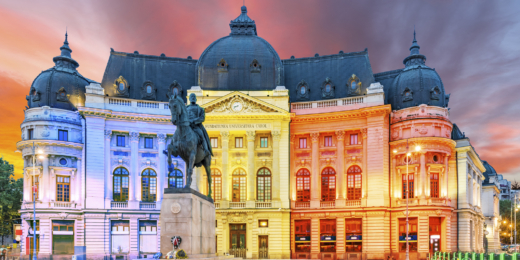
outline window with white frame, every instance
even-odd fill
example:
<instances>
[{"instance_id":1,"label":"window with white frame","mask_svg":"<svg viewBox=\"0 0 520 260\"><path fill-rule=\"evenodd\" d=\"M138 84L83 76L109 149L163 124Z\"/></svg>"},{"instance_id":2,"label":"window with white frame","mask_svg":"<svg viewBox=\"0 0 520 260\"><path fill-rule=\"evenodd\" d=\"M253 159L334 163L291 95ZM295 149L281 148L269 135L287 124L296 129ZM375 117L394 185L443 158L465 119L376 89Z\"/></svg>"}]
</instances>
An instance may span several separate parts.
<instances>
[{"instance_id":1,"label":"window with white frame","mask_svg":"<svg viewBox=\"0 0 520 260\"><path fill-rule=\"evenodd\" d=\"M139 249L140 253L156 253L157 251L157 221L139 221Z\"/></svg>"},{"instance_id":2,"label":"window with white frame","mask_svg":"<svg viewBox=\"0 0 520 260\"><path fill-rule=\"evenodd\" d=\"M111 221L111 253L116 254L129 253L129 237L130 233L129 226L129 220L119 220L117 221Z\"/></svg>"}]
</instances>

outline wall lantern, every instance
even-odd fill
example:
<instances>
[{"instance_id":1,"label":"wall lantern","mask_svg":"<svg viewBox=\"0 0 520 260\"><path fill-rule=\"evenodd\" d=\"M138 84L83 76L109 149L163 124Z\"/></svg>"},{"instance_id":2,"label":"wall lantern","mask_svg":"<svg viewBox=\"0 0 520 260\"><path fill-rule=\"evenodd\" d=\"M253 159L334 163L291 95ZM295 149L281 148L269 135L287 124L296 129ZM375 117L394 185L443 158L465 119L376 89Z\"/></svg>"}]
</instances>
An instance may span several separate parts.
<instances>
[{"instance_id":1,"label":"wall lantern","mask_svg":"<svg viewBox=\"0 0 520 260\"><path fill-rule=\"evenodd\" d=\"M258 226L262 228L267 228L268 226L268 220L259 220L259 224Z\"/></svg>"}]
</instances>

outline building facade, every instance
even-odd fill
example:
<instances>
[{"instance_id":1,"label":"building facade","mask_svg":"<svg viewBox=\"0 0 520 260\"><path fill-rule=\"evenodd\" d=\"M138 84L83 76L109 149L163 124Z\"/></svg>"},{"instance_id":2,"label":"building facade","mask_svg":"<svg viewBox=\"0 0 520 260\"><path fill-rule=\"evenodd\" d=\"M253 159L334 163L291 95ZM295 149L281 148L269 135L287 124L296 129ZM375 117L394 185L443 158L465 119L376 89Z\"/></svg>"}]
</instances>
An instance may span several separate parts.
<instances>
[{"instance_id":1,"label":"building facade","mask_svg":"<svg viewBox=\"0 0 520 260\"><path fill-rule=\"evenodd\" d=\"M403 60L404 68L373 74L367 50L314 57L281 59L270 44L258 36L255 22L249 18L244 5L239 16L230 22L231 33L211 43L197 60L190 57L180 58L111 51L101 83L82 77L66 38L54 67L41 73L32 83L18 148L25 161L22 218L22 255L31 254L32 219L36 218L37 247L40 257L86 253L87 259L104 259L108 257L138 258L158 252L160 243L160 211L164 187L184 187L186 166L180 158L172 158L173 165L167 165L167 156L164 152L174 133L168 102L171 95L178 95L186 101L188 95L195 94L201 107L205 109L204 125L208 132L213 152L211 175L216 211L217 255L231 254L243 258L363 259L404 258L406 241L406 215L410 227L408 238L412 259L422 259L434 251L483 251L484 222L489 230L488 214L495 233L496 212L483 213L480 195L486 186L482 183L484 167L468 140L454 137L455 127L449 119L448 96L438 73L427 65L414 36L409 56ZM207 194L210 187L204 169L198 168L194 180L200 192ZM32 215L32 205L36 205L36 216ZM31 195L32 187L37 187L36 195Z\"/></svg>"},{"instance_id":2,"label":"building facade","mask_svg":"<svg viewBox=\"0 0 520 260\"><path fill-rule=\"evenodd\" d=\"M485 179L482 185L482 208L485 219L485 240L484 244L489 252L498 252L501 250L500 243L500 222L501 220L499 211L500 199L500 188L497 174L494 168L485 161L482 162L486 169L486 170L483 174Z\"/></svg>"}]
</instances>

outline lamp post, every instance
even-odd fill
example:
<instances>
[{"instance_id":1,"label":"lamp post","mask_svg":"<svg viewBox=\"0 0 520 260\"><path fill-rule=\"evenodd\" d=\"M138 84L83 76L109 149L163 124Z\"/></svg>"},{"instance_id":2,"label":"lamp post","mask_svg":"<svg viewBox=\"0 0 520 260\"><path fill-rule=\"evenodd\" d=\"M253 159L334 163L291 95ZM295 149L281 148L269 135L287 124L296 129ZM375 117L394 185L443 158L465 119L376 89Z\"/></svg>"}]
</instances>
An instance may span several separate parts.
<instances>
[{"instance_id":1,"label":"lamp post","mask_svg":"<svg viewBox=\"0 0 520 260\"><path fill-rule=\"evenodd\" d=\"M409 211L409 193L410 189L409 182L409 162L411 154L411 152L409 152L409 145L408 140L407 138L406 149L406 183L405 181L406 189L405 191L406 195L406 255L405 260L409 260L409 217L408 219ZM421 150L420 146L416 145L415 150L417 152ZM394 154L398 151L394 150Z\"/></svg>"},{"instance_id":2,"label":"lamp post","mask_svg":"<svg viewBox=\"0 0 520 260\"><path fill-rule=\"evenodd\" d=\"M32 190L33 194L33 260L37 260L36 241L36 217L35 219L36 213L35 207L36 203L36 195L38 187L36 185L34 181L33 182ZM36 171L36 155L38 154L40 159L43 159L43 151L37 146L35 146L34 141L32 145L33 161L33 176Z\"/></svg>"}]
</instances>

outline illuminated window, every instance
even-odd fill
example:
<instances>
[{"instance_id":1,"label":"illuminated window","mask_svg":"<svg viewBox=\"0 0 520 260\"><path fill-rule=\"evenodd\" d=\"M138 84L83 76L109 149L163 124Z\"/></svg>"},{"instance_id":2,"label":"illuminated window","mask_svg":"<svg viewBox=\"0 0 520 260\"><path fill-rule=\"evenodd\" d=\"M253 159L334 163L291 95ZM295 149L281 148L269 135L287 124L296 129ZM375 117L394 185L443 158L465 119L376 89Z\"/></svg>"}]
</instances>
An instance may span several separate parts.
<instances>
[{"instance_id":1,"label":"illuminated window","mask_svg":"<svg viewBox=\"0 0 520 260\"><path fill-rule=\"evenodd\" d=\"M266 168L262 168L258 171L257 176L257 200L262 202L271 200L271 172Z\"/></svg>"},{"instance_id":2,"label":"illuminated window","mask_svg":"<svg viewBox=\"0 0 520 260\"><path fill-rule=\"evenodd\" d=\"M129 185L129 176L128 170L122 167L119 167L114 170L113 179L113 200L116 201L128 201Z\"/></svg>"},{"instance_id":3,"label":"illuminated window","mask_svg":"<svg viewBox=\"0 0 520 260\"><path fill-rule=\"evenodd\" d=\"M407 179L406 174L403 174L402 177L402 193L403 199L406 199L406 194L407 188L408 186L409 195L408 193L408 198L414 198L414 177L413 173L408 175L408 182Z\"/></svg>"},{"instance_id":4,"label":"illuminated window","mask_svg":"<svg viewBox=\"0 0 520 260\"><path fill-rule=\"evenodd\" d=\"M333 168L328 167L323 170L321 176L321 200L324 201L335 201L336 197L336 184L335 180L336 174Z\"/></svg>"},{"instance_id":5,"label":"illuminated window","mask_svg":"<svg viewBox=\"0 0 520 260\"><path fill-rule=\"evenodd\" d=\"M267 228L268 226L268 220L259 220L258 226L261 228Z\"/></svg>"},{"instance_id":6,"label":"illuminated window","mask_svg":"<svg viewBox=\"0 0 520 260\"><path fill-rule=\"evenodd\" d=\"M359 200L361 197L362 185L361 187L362 181L361 169L359 166L355 165L349 168L347 172L347 199L350 200Z\"/></svg>"},{"instance_id":7,"label":"illuminated window","mask_svg":"<svg viewBox=\"0 0 520 260\"><path fill-rule=\"evenodd\" d=\"M346 246L345 251L348 252L362 252L362 219L346 219L345 223L346 241Z\"/></svg>"},{"instance_id":8,"label":"illuminated window","mask_svg":"<svg viewBox=\"0 0 520 260\"><path fill-rule=\"evenodd\" d=\"M311 221L309 220L296 220L294 221L295 231L295 250L296 252L305 253L310 253L311 245Z\"/></svg>"},{"instance_id":9,"label":"illuminated window","mask_svg":"<svg viewBox=\"0 0 520 260\"><path fill-rule=\"evenodd\" d=\"M350 137L350 145L354 145L358 144L358 134L351 134Z\"/></svg>"},{"instance_id":10,"label":"illuminated window","mask_svg":"<svg viewBox=\"0 0 520 260\"><path fill-rule=\"evenodd\" d=\"M336 252L336 220L334 219L321 219L320 222L320 252Z\"/></svg>"},{"instance_id":11,"label":"illuminated window","mask_svg":"<svg viewBox=\"0 0 520 260\"><path fill-rule=\"evenodd\" d=\"M307 169L303 168L298 171L296 175L297 196L297 201L302 202L306 202L310 201L310 173Z\"/></svg>"},{"instance_id":12,"label":"illuminated window","mask_svg":"<svg viewBox=\"0 0 520 260\"><path fill-rule=\"evenodd\" d=\"M68 131L66 130L58 130L58 140L63 141L68 141Z\"/></svg>"},{"instance_id":13,"label":"illuminated window","mask_svg":"<svg viewBox=\"0 0 520 260\"><path fill-rule=\"evenodd\" d=\"M266 137L261 137L260 140L261 142L260 147L263 148L267 148L268 146L268 138Z\"/></svg>"},{"instance_id":14,"label":"illuminated window","mask_svg":"<svg viewBox=\"0 0 520 260\"><path fill-rule=\"evenodd\" d=\"M212 196L215 202L216 201L220 201L222 198L222 180L221 173L219 170L215 169L211 169L211 173L212 181L211 186L212 192Z\"/></svg>"},{"instance_id":15,"label":"illuminated window","mask_svg":"<svg viewBox=\"0 0 520 260\"><path fill-rule=\"evenodd\" d=\"M417 252L417 222L418 224L417 218L409 218L409 226L408 235L409 251L412 252ZM402 252L406 252L406 219L404 218L400 218L399 221L399 251Z\"/></svg>"},{"instance_id":16,"label":"illuminated window","mask_svg":"<svg viewBox=\"0 0 520 260\"><path fill-rule=\"evenodd\" d=\"M299 138L299 148L307 148L307 138Z\"/></svg>"},{"instance_id":17,"label":"illuminated window","mask_svg":"<svg viewBox=\"0 0 520 260\"><path fill-rule=\"evenodd\" d=\"M176 169L173 170L173 171L169 173L168 178L168 188L183 188L183 174L180 170Z\"/></svg>"},{"instance_id":18,"label":"illuminated window","mask_svg":"<svg viewBox=\"0 0 520 260\"><path fill-rule=\"evenodd\" d=\"M434 198L438 198L439 196L439 174L437 173L431 173L430 176L430 197Z\"/></svg>"},{"instance_id":19,"label":"illuminated window","mask_svg":"<svg viewBox=\"0 0 520 260\"><path fill-rule=\"evenodd\" d=\"M145 202L154 202L156 201L157 191L157 185L156 172L152 169L145 169L142 173L141 183L142 187L142 201Z\"/></svg>"},{"instance_id":20,"label":"illuminated window","mask_svg":"<svg viewBox=\"0 0 520 260\"><path fill-rule=\"evenodd\" d=\"M70 200L70 177L66 176L57 176L56 179L56 201L67 202L71 201Z\"/></svg>"},{"instance_id":21,"label":"illuminated window","mask_svg":"<svg viewBox=\"0 0 520 260\"><path fill-rule=\"evenodd\" d=\"M327 147L332 147L332 136L325 136L324 139L324 146Z\"/></svg>"},{"instance_id":22,"label":"illuminated window","mask_svg":"<svg viewBox=\"0 0 520 260\"><path fill-rule=\"evenodd\" d=\"M245 170L244 170L240 168L234 170L232 176L233 174L232 181L232 202L244 202L246 199L246 187L247 183L246 174Z\"/></svg>"},{"instance_id":23,"label":"illuminated window","mask_svg":"<svg viewBox=\"0 0 520 260\"><path fill-rule=\"evenodd\" d=\"M130 238L129 221L127 220L111 220L111 253L116 254L129 253L130 243L129 236Z\"/></svg>"},{"instance_id":24,"label":"illuminated window","mask_svg":"<svg viewBox=\"0 0 520 260\"><path fill-rule=\"evenodd\" d=\"M241 137L236 137L235 140L235 148L243 148L243 138Z\"/></svg>"},{"instance_id":25,"label":"illuminated window","mask_svg":"<svg viewBox=\"0 0 520 260\"><path fill-rule=\"evenodd\" d=\"M218 138L216 137L211 137L210 139L212 149L213 148L218 148Z\"/></svg>"}]
</instances>

